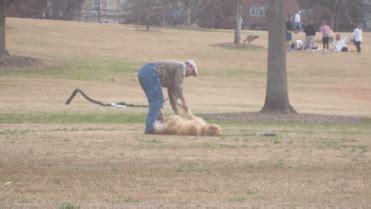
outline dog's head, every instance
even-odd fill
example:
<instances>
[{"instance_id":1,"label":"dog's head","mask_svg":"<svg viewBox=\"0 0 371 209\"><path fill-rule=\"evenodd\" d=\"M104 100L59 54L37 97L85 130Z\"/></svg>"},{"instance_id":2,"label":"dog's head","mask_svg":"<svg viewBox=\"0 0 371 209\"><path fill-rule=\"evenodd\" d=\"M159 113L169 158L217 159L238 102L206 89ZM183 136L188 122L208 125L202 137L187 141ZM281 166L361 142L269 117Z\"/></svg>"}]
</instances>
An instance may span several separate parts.
<instances>
[{"instance_id":1,"label":"dog's head","mask_svg":"<svg viewBox=\"0 0 371 209\"><path fill-rule=\"evenodd\" d=\"M206 136L221 136L222 134L222 130L220 126L218 125L213 124L211 125L207 125L203 131L203 135Z\"/></svg>"}]
</instances>

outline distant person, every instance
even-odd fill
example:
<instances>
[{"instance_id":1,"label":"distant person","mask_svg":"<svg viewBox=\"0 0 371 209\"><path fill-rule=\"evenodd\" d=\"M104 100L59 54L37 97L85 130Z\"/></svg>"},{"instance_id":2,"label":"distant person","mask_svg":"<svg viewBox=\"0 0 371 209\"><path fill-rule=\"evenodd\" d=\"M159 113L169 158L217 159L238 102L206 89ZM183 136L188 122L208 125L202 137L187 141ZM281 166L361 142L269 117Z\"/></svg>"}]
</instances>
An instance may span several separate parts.
<instances>
[{"instance_id":1,"label":"distant person","mask_svg":"<svg viewBox=\"0 0 371 209\"><path fill-rule=\"evenodd\" d=\"M301 40L295 40L295 41L291 43L291 49L294 50L302 50L302 49L304 45L303 41Z\"/></svg>"},{"instance_id":2,"label":"distant person","mask_svg":"<svg viewBox=\"0 0 371 209\"><path fill-rule=\"evenodd\" d=\"M296 31L300 31L302 30L301 17L301 11L299 10L294 16L294 28Z\"/></svg>"},{"instance_id":3,"label":"distant person","mask_svg":"<svg viewBox=\"0 0 371 209\"><path fill-rule=\"evenodd\" d=\"M183 93L183 81L185 77L192 76L197 76L198 72L197 70L196 63L192 60L187 60L186 62L170 61L163 61L145 64L138 72L138 78L148 100L149 105L149 109L147 115L145 127L145 134L154 134L154 128L153 126L155 121L160 119L161 110L163 106L164 100L162 92L162 87L167 88L168 92L169 100L172 108L176 114L179 114L177 107L178 107L178 98L181 100L181 104L179 106L183 108L185 112L190 112Z\"/></svg>"},{"instance_id":4,"label":"distant person","mask_svg":"<svg viewBox=\"0 0 371 209\"><path fill-rule=\"evenodd\" d=\"M349 50L347 46L347 39L346 37L342 38L341 38L340 34L337 34L335 39L332 44L333 46L333 50L336 52L348 52Z\"/></svg>"},{"instance_id":5,"label":"distant person","mask_svg":"<svg viewBox=\"0 0 371 209\"><path fill-rule=\"evenodd\" d=\"M313 24L313 21L311 20L305 25L304 30L305 36L304 45L303 49L307 49L312 50L314 47L315 43L315 39L316 29Z\"/></svg>"},{"instance_id":6,"label":"distant person","mask_svg":"<svg viewBox=\"0 0 371 209\"><path fill-rule=\"evenodd\" d=\"M291 49L291 42L293 38L292 35L292 31L294 31L294 29L292 21L292 16L289 15L287 18L286 25L286 49L290 51Z\"/></svg>"},{"instance_id":7,"label":"distant person","mask_svg":"<svg viewBox=\"0 0 371 209\"><path fill-rule=\"evenodd\" d=\"M355 45L357 49L357 52L360 53L361 53L361 44L363 40L363 33L362 24L360 23L354 30L353 34L352 35L352 40L353 40Z\"/></svg>"},{"instance_id":8,"label":"distant person","mask_svg":"<svg viewBox=\"0 0 371 209\"><path fill-rule=\"evenodd\" d=\"M323 51L325 52L329 50L329 45L330 37L332 33L332 30L329 25L328 25L326 20L322 21L322 23L320 27L320 31L322 35Z\"/></svg>"},{"instance_id":9,"label":"distant person","mask_svg":"<svg viewBox=\"0 0 371 209\"><path fill-rule=\"evenodd\" d=\"M243 27L244 20L242 16L240 16L240 20L239 25L240 23L239 27L241 28L242 31Z\"/></svg>"}]
</instances>

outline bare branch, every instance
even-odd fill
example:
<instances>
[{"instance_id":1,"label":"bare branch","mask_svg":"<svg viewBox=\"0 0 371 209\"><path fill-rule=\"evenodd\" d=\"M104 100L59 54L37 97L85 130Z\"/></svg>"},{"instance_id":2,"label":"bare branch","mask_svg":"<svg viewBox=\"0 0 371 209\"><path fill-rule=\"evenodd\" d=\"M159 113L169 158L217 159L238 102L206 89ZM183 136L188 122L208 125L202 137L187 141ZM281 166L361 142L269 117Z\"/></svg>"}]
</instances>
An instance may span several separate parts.
<instances>
[{"instance_id":1,"label":"bare branch","mask_svg":"<svg viewBox=\"0 0 371 209\"><path fill-rule=\"evenodd\" d=\"M5 6L7 6L13 3L15 0L5 0Z\"/></svg>"}]
</instances>

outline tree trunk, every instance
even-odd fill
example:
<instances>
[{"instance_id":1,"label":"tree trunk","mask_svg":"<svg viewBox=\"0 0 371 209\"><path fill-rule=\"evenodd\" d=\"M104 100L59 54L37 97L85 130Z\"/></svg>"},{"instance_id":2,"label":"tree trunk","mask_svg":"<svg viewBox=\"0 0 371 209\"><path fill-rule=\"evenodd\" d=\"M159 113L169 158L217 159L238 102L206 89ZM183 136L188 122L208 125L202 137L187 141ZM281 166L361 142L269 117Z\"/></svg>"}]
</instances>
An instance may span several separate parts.
<instances>
[{"instance_id":1,"label":"tree trunk","mask_svg":"<svg viewBox=\"0 0 371 209\"><path fill-rule=\"evenodd\" d=\"M191 1L186 1L185 4L185 16L184 25L189 26L191 25Z\"/></svg>"},{"instance_id":2,"label":"tree trunk","mask_svg":"<svg viewBox=\"0 0 371 209\"><path fill-rule=\"evenodd\" d=\"M265 102L264 106L260 112L267 113L278 113L283 114L296 113L295 109L291 106L289 102L287 81L286 62L285 34L285 26L286 22L285 18L286 10L285 0L270 0L269 17L269 38L268 61L267 86Z\"/></svg>"},{"instance_id":3,"label":"tree trunk","mask_svg":"<svg viewBox=\"0 0 371 209\"><path fill-rule=\"evenodd\" d=\"M63 19L69 20L73 20L74 9L75 9L73 4L75 3L73 2L77 0L68 0L66 4L67 8L65 12L64 10Z\"/></svg>"},{"instance_id":4,"label":"tree trunk","mask_svg":"<svg viewBox=\"0 0 371 209\"><path fill-rule=\"evenodd\" d=\"M147 7L146 16L146 30L149 31L150 27L150 15Z\"/></svg>"},{"instance_id":5,"label":"tree trunk","mask_svg":"<svg viewBox=\"0 0 371 209\"><path fill-rule=\"evenodd\" d=\"M4 0L0 0L0 57L3 56L9 55L9 54L6 48L6 28L6 10L5 12L6 5L6 1Z\"/></svg>"},{"instance_id":6,"label":"tree trunk","mask_svg":"<svg viewBox=\"0 0 371 209\"><path fill-rule=\"evenodd\" d=\"M337 19L339 11L340 13L339 8L340 10L339 5L340 1L338 0L334 0L333 3L331 10L330 17L330 23L329 23L331 28L335 31L337 31L337 24L338 20Z\"/></svg>"},{"instance_id":7,"label":"tree trunk","mask_svg":"<svg viewBox=\"0 0 371 209\"><path fill-rule=\"evenodd\" d=\"M241 0L235 0L236 8L235 6L236 11L235 28L235 34L234 43L236 44L240 44L241 40L241 31L242 25L241 8Z\"/></svg>"},{"instance_id":8,"label":"tree trunk","mask_svg":"<svg viewBox=\"0 0 371 209\"><path fill-rule=\"evenodd\" d=\"M97 14L97 22L100 23L101 23L101 17L102 13L101 15L102 8L102 4L101 0L99 0L99 7L96 9L98 9Z\"/></svg>"}]
</instances>

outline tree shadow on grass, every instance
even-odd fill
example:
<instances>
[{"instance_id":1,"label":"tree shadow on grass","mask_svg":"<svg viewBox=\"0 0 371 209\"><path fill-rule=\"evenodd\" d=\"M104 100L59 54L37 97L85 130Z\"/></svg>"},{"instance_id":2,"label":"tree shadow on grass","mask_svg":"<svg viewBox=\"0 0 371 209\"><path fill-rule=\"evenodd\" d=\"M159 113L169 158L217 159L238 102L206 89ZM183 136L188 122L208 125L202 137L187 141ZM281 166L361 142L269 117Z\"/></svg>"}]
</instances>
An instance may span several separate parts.
<instances>
[{"instance_id":1,"label":"tree shadow on grass","mask_svg":"<svg viewBox=\"0 0 371 209\"><path fill-rule=\"evenodd\" d=\"M240 43L242 44L226 43L220 43L216 44L213 44L214 47L218 47L226 49L235 50L249 50L253 51L257 50L261 50L265 49L264 47L260 45L250 44L245 43L247 44Z\"/></svg>"},{"instance_id":2,"label":"tree shadow on grass","mask_svg":"<svg viewBox=\"0 0 371 209\"><path fill-rule=\"evenodd\" d=\"M254 112L238 112L234 113L217 113L205 114L201 115L208 120L213 120L223 122L259 122L266 123L275 122L273 123L282 122L290 122L327 124L344 124L348 125L366 123L371 123L371 118L367 117L347 116L332 115L310 114L299 113L297 114L269 114Z\"/></svg>"},{"instance_id":3,"label":"tree shadow on grass","mask_svg":"<svg viewBox=\"0 0 371 209\"><path fill-rule=\"evenodd\" d=\"M21 69L32 68L36 66L38 66L42 64L42 60L37 58L30 57L26 57L13 55L11 56L0 56L0 69Z\"/></svg>"}]
</instances>

